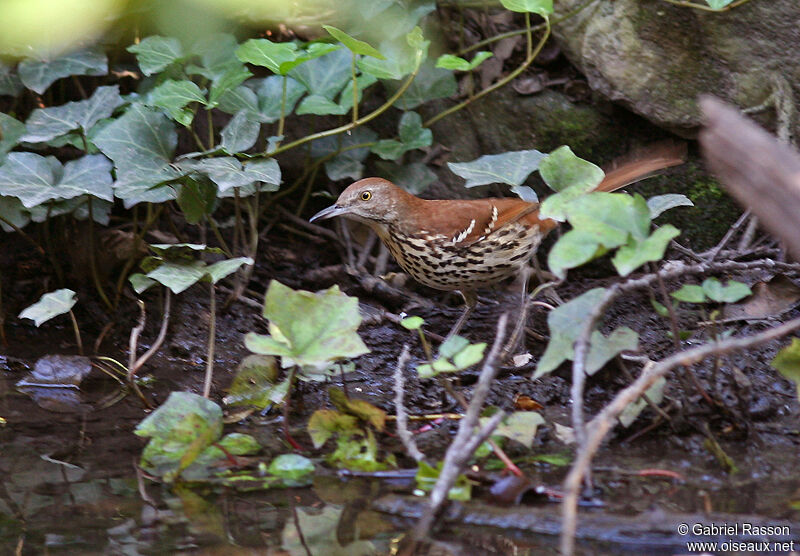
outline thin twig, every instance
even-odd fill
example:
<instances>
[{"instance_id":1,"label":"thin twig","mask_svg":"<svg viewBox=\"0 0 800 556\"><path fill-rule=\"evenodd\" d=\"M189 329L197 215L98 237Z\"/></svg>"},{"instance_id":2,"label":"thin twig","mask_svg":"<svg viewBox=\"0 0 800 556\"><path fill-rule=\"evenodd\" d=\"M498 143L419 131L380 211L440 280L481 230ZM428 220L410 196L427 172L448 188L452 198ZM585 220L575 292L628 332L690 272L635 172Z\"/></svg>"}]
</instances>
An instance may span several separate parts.
<instances>
[{"instance_id":1,"label":"thin twig","mask_svg":"<svg viewBox=\"0 0 800 556\"><path fill-rule=\"evenodd\" d=\"M419 462L425 459L425 455L418 448L412 434L408 428L408 415L403 403L404 391L404 380L403 371L407 363L410 356L409 348L408 344L404 344L401 354L398 359L394 375L394 384L395 396L394 400L396 415L396 427L397 433L407 452L415 461Z\"/></svg>"},{"instance_id":2,"label":"thin twig","mask_svg":"<svg viewBox=\"0 0 800 556\"><path fill-rule=\"evenodd\" d=\"M584 442L580 444L572 467L564 482L564 497L562 503L562 528L560 542L560 551L562 555L571 555L574 551L574 539L577 523L577 505L582 479L603 439L616 422L617 418L628 405L636 400L651 387L654 382L679 366L689 366L709 357L746 349L781 337L800 329L800 317L779 326L751 336L735 338L708 344L680 352L660 361L646 365L638 379L633 383L618 393L588 425Z\"/></svg>"},{"instance_id":3,"label":"thin twig","mask_svg":"<svg viewBox=\"0 0 800 556\"><path fill-rule=\"evenodd\" d=\"M435 520L447 499L447 495L465 466L481 443L485 441L504 417L506 412L498 411L478 433L474 431L479 425L480 415L497 371L497 358L504 340L507 320L507 314L502 314L498 321L495 339L491 349L485 360L476 386L473 391L473 396L464 417L460 422L458 430L445 455L442 470L429 498L429 503L422 517L413 530L412 535L415 540L420 540L428 534Z\"/></svg>"},{"instance_id":4,"label":"thin twig","mask_svg":"<svg viewBox=\"0 0 800 556\"><path fill-rule=\"evenodd\" d=\"M211 386L213 375L215 345L216 323L216 297L215 286L213 282L210 283L210 316L208 338L207 359L204 383L203 397L208 399L210 395Z\"/></svg>"},{"instance_id":5,"label":"thin twig","mask_svg":"<svg viewBox=\"0 0 800 556\"><path fill-rule=\"evenodd\" d=\"M164 308L162 318L161 327L158 335L155 341L147 351L133 363L129 367L129 376L135 375L142 366L153 356L163 343L165 338L170 317L171 301L171 290L164 288L165 293ZM135 357L136 351L132 329L131 342L131 357ZM140 324L143 329L144 323L144 304L140 301L141 305L142 315ZM139 329L136 335L137 340L141 329Z\"/></svg>"}]
</instances>

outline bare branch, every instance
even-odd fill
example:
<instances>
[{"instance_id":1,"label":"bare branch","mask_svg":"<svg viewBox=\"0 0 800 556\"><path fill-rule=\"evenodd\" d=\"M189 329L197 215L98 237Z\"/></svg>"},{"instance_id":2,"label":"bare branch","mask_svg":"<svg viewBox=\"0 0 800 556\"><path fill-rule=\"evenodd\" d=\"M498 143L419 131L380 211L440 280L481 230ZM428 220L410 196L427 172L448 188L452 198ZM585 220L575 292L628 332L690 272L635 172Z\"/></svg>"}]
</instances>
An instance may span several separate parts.
<instances>
[{"instance_id":1,"label":"bare branch","mask_svg":"<svg viewBox=\"0 0 800 556\"><path fill-rule=\"evenodd\" d=\"M588 424L584 443L579 445L577 455L572 467L564 482L565 495L562 504L562 529L560 543L561 554L566 555L574 554L574 539L577 522L577 505L582 478L589 468L592 459L605 436L612 427L620 413L631 403L639 398L658 379L679 366L691 365L711 356L716 356L749 348L786 335L800 328L800 317L779 326L751 336L730 339L703 345L693 349L682 351L656 363L648 363L636 381L616 395L612 401Z\"/></svg>"},{"instance_id":2,"label":"bare branch","mask_svg":"<svg viewBox=\"0 0 800 556\"><path fill-rule=\"evenodd\" d=\"M489 436L506 414L501 411L497 412L487 424L477 434L475 430L479 425L479 417L497 371L496 361L504 339L507 315L503 313L498 321L495 339L491 349L485 359L477 385L473 391L473 395L464 417L460 422L458 431L446 453L441 473L430 495L428 507L412 533L414 539L419 540L426 536L432 527L436 518L447 499L447 495L477 447Z\"/></svg>"},{"instance_id":3,"label":"bare branch","mask_svg":"<svg viewBox=\"0 0 800 556\"><path fill-rule=\"evenodd\" d=\"M404 406L403 398L404 396L404 382L403 371L410 356L409 348L408 344L404 344L401 354L398 359L394 375L394 379L396 422L397 433L407 452L415 461L419 462L425 459L424 455L418 448L412 434L408 429L408 415Z\"/></svg>"}]
</instances>

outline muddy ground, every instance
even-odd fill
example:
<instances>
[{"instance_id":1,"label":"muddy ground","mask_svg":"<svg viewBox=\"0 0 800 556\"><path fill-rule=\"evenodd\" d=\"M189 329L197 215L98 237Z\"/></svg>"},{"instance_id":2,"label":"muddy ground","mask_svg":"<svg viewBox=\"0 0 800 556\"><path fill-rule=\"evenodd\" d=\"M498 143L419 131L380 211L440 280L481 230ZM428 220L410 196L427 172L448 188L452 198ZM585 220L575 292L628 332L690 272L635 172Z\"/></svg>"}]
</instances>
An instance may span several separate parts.
<instances>
[{"instance_id":1,"label":"muddy ground","mask_svg":"<svg viewBox=\"0 0 800 556\"><path fill-rule=\"evenodd\" d=\"M42 277L48 265L16 237L5 237L0 251L5 339L0 365L0 475L7 477L0 493L0 547L33 554L45 546L117 553L127 546L146 547L144 552L235 545L277 547L300 509L339 508L336 538L340 544L368 538L378 554L419 514L419 503L408 497L412 483L337 478L333 471L321 474L312 489L243 495L227 492L200 492L210 513L190 512L188 499L148 482L144 490L157 498L152 507L144 502L134 469L144 442L131 431L148 412L132 394L115 402L120 387L100 374L82 385L83 404L69 413L49 411L15 389L14 383L45 353L77 353L69 320L62 316L38 328L14 315L52 288ZM594 461L594 490L579 523L583 553L674 552L684 545L674 525L688 519L716 524L725 520L790 524L792 538L798 538L800 487L797 388L768 366L784 340L723 359L716 386L711 383L713 361L694 366L694 372L720 405L710 408L695 391L684 391L676 377L670 377L663 406L670 419L667 423L648 408L630 428L615 428ZM418 379L414 367L424 357L417 337L381 314L415 314L424 318L430 331L444 335L461 311L460 299L410 283L389 291L349 275L332 245L276 229L262 243L249 296L259 301L272 278L292 287L318 291L335 283L365 304L365 321L358 333L372 352L355 360L355 371L345 376L348 392L393 414L392 375L401 346L408 342L413 352L406 373L406 403L411 414L425 415L454 409L436 382ZM493 506L488 483L476 489L478 504L452 507L436 538L454 553L498 553L554 551L559 512L557 493L567 467L531 462L530 455L573 453L555 435L555 424L570 425L569 366L535 381L529 377L546 344L533 336L547 335L546 314L536 307L530 316L526 348L534 357L527 366L501 369L488 402L510 410L516 397L524 394L542 405L546 424L539 429L532 451L508 443L510 456L519 459L532 484L548 488L554 498L527 492L519 505ZM145 387L145 395L157 405L173 390L201 391L209 317L207 288L195 287L176 297L167 342L143 371L155 379ZM213 400L220 400L246 350L241 339L249 331L266 332L266 323L253 305L239 302L218 314ZM126 298L113 318L102 310L88 285L78 291L76 314L88 351L110 319L115 322L96 352L126 362L128 335L138 315L132 299ZM668 321L652 312L647 294L625 297L607 312L604 330L625 324L639 333L641 351L658 360L673 350ZM481 292L479 307L463 332L470 340L491 342L498 317L504 310L516 315L518 294L511 285ZM303 427L312 411L329 405L325 383L303 383L294 397L291 418L296 437L316 457ZM594 415L630 380L614 361L587 381L585 414ZM275 411L241 421L236 429L254 434L265 447L264 459L289 451L279 434L280 415ZM570 275L570 280L556 289L565 301L591 288L614 283L610 267L601 262ZM458 425L444 420L416 437L421 450L439 459ZM149 319L139 347L142 352L157 335L159 298L155 292L145 294ZM414 464L394 437L383 435L378 442L406 468ZM738 469L732 472L706 446L712 434ZM752 334L778 321L729 324L736 334ZM697 331L699 316L682 311L681 327ZM66 463L36 474L39 479L24 478L49 460ZM476 375L466 371L458 384L467 395ZM764 274L729 276L751 284L769 278ZM636 475L648 469L666 470L680 477ZM97 495L80 497L73 490L78 482ZM800 315L796 308L779 316L783 321ZM703 332L695 332L689 343L704 341ZM79 478L67 478L76 469L82 470Z\"/></svg>"}]
</instances>

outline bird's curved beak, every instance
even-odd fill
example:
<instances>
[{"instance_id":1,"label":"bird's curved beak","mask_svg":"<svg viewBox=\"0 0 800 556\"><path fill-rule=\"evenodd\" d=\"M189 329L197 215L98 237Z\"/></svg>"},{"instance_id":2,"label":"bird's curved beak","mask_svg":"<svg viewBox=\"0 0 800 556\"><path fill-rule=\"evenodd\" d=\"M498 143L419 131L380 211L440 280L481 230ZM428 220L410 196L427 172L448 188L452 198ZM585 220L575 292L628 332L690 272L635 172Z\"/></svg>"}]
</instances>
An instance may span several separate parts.
<instances>
[{"instance_id":1,"label":"bird's curved beak","mask_svg":"<svg viewBox=\"0 0 800 556\"><path fill-rule=\"evenodd\" d=\"M348 212L347 208L335 204L331 206L324 209L313 216L309 220L309 222L313 222L316 220L320 220L327 219L344 214Z\"/></svg>"}]
</instances>

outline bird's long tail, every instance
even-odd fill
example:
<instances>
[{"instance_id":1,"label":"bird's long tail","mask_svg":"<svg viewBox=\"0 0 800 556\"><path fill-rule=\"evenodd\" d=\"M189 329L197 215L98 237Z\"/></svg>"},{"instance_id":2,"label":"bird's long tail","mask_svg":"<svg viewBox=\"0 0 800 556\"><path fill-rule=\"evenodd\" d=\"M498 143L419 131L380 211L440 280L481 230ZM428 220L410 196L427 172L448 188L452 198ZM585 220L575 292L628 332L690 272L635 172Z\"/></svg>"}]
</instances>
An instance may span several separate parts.
<instances>
[{"instance_id":1,"label":"bird's long tail","mask_svg":"<svg viewBox=\"0 0 800 556\"><path fill-rule=\"evenodd\" d=\"M651 176L661 170L685 163L687 147L685 142L666 141L647 146L640 150L632 152L621 159L616 160L606 171L605 177L594 191L611 192Z\"/></svg>"}]
</instances>

